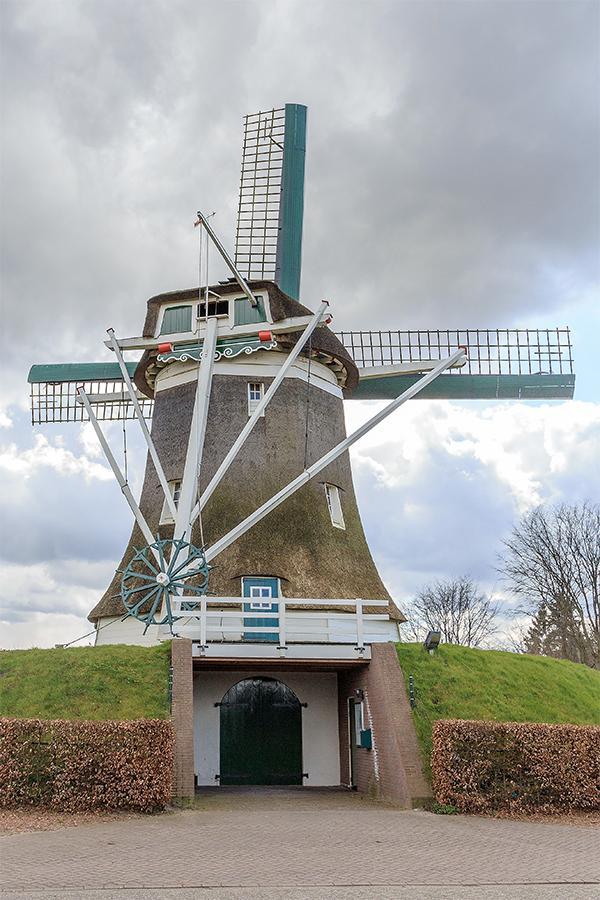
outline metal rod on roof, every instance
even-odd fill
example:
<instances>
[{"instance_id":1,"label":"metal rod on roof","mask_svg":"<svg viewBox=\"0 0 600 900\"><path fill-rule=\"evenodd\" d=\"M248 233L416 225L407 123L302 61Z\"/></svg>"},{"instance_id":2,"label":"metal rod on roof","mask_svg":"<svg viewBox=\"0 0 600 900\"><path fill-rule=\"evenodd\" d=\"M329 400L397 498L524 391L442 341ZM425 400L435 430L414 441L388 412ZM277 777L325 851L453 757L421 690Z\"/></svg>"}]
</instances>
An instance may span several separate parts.
<instances>
[{"instance_id":1,"label":"metal rod on roof","mask_svg":"<svg viewBox=\"0 0 600 900\"><path fill-rule=\"evenodd\" d=\"M258 302L243 276L225 249L223 245L213 230L208 221L201 211L197 211L197 215L199 220L212 240L215 246L224 260L254 309L258 307Z\"/></svg>"}]
</instances>

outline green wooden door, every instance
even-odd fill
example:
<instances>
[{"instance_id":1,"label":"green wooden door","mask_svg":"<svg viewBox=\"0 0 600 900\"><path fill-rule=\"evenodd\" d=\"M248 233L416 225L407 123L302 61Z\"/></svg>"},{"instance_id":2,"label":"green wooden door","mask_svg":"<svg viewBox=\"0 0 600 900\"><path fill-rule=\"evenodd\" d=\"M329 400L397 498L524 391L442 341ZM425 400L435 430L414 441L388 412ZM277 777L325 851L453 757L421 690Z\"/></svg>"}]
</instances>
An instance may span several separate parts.
<instances>
[{"instance_id":1,"label":"green wooden door","mask_svg":"<svg viewBox=\"0 0 600 900\"><path fill-rule=\"evenodd\" d=\"M249 678L237 683L224 696L220 706L220 785L302 785L302 707L294 692L283 683L270 678Z\"/></svg>"}]
</instances>

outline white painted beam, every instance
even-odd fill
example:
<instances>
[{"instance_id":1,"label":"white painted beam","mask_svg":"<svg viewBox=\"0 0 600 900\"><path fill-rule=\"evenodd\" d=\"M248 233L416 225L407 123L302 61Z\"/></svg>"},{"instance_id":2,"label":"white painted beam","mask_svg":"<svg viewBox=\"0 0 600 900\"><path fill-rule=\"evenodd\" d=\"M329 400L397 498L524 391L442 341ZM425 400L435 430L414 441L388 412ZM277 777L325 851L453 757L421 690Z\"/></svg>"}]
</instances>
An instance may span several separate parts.
<instances>
[{"instance_id":1,"label":"white painted beam","mask_svg":"<svg viewBox=\"0 0 600 900\"><path fill-rule=\"evenodd\" d=\"M152 337L131 337L118 339L118 346L124 351L157 349L159 343L189 343L197 340L197 334L192 331L173 335L164 335ZM313 315L286 318L274 323L266 323L265 328L276 334L300 331L306 328L312 321ZM230 327L229 323L218 323L218 334L219 338L257 335L258 331L257 324L249 324ZM104 341L105 346L112 350L111 341Z\"/></svg>"},{"instance_id":2,"label":"white painted beam","mask_svg":"<svg viewBox=\"0 0 600 900\"><path fill-rule=\"evenodd\" d=\"M149 546L154 543L155 538L133 495L125 478L110 448L93 410L88 397L83 387L77 387L77 393L86 410L104 453L123 494ZM161 569L159 556L156 550L152 551Z\"/></svg>"},{"instance_id":3,"label":"white painted beam","mask_svg":"<svg viewBox=\"0 0 600 900\"><path fill-rule=\"evenodd\" d=\"M171 515L175 520L177 513L177 509L155 446L142 411L135 389L113 329L108 329L109 341L117 359L125 384L151 458L168 507Z\"/></svg>"},{"instance_id":4,"label":"white painted beam","mask_svg":"<svg viewBox=\"0 0 600 900\"><path fill-rule=\"evenodd\" d=\"M175 518L174 539L189 539L191 528L191 513L197 497L199 468L204 444L213 372L214 371L217 331L215 318L208 318L206 325L206 332L201 360L199 366L198 381L181 487ZM174 434L172 440L177 440L180 435Z\"/></svg>"},{"instance_id":5,"label":"white painted beam","mask_svg":"<svg viewBox=\"0 0 600 900\"><path fill-rule=\"evenodd\" d=\"M308 340L324 317L329 305L328 300L323 300L319 308L312 318L310 323L302 334L282 365L278 373L223 460L201 496L192 513L191 522L193 523L210 498L242 448L254 427L262 415Z\"/></svg>"},{"instance_id":6,"label":"white painted beam","mask_svg":"<svg viewBox=\"0 0 600 900\"><path fill-rule=\"evenodd\" d=\"M376 378L387 377L396 375L419 374L433 370L440 360L417 360L407 362L390 364L378 366L362 367L358 369L360 380L367 380L370 378ZM456 363L448 368L462 368L466 363L466 358Z\"/></svg>"}]
</instances>

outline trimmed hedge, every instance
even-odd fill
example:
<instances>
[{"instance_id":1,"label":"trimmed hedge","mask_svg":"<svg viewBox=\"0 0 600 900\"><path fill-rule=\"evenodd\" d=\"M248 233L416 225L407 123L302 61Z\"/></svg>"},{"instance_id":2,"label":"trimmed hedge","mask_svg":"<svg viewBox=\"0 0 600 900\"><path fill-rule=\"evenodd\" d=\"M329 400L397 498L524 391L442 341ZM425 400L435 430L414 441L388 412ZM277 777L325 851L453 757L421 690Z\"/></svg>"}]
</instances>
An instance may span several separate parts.
<instances>
[{"instance_id":1,"label":"trimmed hedge","mask_svg":"<svg viewBox=\"0 0 600 900\"><path fill-rule=\"evenodd\" d=\"M174 738L171 724L163 720L107 721L85 721L2 718L0 722L0 807L39 805L65 811L124 808L149 811L164 807L171 798Z\"/></svg>"},{"instance_id":2,"label":"trimmed hedge","mask_svg":"<svg viewBox=\"0 0 600 900\"><path fill-rule=\"evenodd\" d=\"M600 727L555 724L515 723L457 720L439 720L433 725L432 773L435 798L439 803L453 805L463 812L484 813L504 810L550 812L578 809L583 810L600 810Z\"/></svg>"}]
</instances>

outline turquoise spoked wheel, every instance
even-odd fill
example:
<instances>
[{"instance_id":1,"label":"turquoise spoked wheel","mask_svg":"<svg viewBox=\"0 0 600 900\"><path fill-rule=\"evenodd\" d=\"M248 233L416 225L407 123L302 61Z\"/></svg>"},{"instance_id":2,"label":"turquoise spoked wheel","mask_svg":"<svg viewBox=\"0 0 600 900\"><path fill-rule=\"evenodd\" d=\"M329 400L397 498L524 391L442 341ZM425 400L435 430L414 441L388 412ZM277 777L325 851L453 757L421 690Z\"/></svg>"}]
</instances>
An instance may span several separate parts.
<instances>
[{"instance_id":1,"label":"turquoise spoked wheel","mask_svg":"<svg viewBox=\"0 0 600 900\"><path fill-rule=\"evenodd\" d=\"M182 616L173 614L173 598L184 598L183 609L193 609L201 596L207 593L209 569L203 550L183 540L157 539L155 542L136 552L122 573L121 584L121 596L127 613L145 624L144 634L150 625L171 624Z\"/></svg>"}]
</instances>

